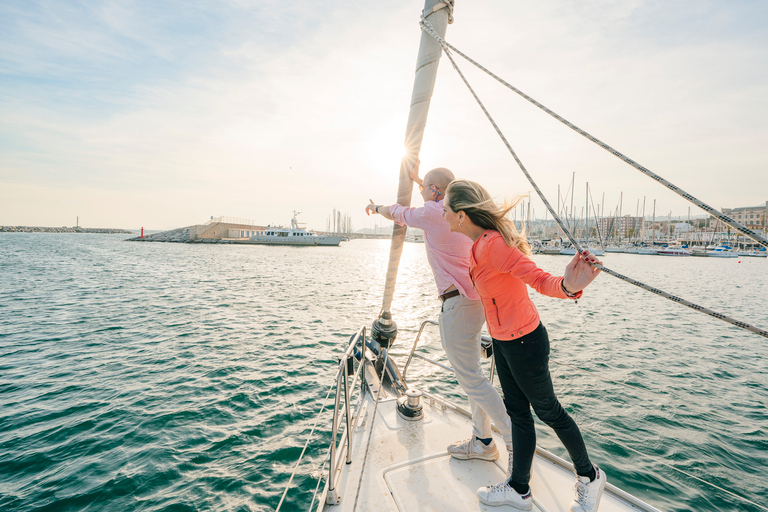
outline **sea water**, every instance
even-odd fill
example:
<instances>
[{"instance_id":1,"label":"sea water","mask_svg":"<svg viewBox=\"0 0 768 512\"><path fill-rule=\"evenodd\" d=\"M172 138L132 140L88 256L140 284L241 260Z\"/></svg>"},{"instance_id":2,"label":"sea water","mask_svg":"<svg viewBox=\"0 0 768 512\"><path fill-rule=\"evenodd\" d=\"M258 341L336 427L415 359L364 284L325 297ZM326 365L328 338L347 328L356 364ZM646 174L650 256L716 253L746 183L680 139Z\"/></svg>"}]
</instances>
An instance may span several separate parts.
<instances>
[{"instance_id":1,"label":"sea water","mask_svg":"<svg viewBox=\"0 0 768 512\"><path fill-rule=\"evenodd\" d=\"M210 510L265 511L275 509L314 424L319 422L281 510L308 510L320 476L330 437L330 409L317 416L333 380L344 345L360 326L371 323L379 313L389 249L389 240L355 240L336 247L287 247L124 242L121 235L0 233L0 511L161 511ZM649 293L603 274L576 304L531 293L552 338L551 368L558 397L582 429L592 459L605 470L611 483L666 511L768 510L768 369L768 340ZM602 259L608 267L711 309L768 328L768 259L685 258L608 254ZM401 330L391 355L401 366L422 320L437 318L439 304L423 244L405 244L392 313ZM409 381L464 405L467 400L441 369L416 361L409 370ZM426 329L421 352L445 362L435 328ZM548 427L537 423L540 445L567 459L566 453ZM561 274L570 257L536 255L533 259L548 272Z\"/></svg>"}]
</instances>

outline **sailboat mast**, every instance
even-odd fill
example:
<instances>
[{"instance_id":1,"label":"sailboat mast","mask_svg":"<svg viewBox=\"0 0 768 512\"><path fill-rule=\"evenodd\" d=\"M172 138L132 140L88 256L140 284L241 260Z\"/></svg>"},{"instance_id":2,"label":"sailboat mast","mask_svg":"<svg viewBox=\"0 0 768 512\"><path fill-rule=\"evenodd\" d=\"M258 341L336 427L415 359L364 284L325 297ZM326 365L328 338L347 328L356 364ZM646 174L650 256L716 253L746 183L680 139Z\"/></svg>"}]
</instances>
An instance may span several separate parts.
<instances>
[{"instance_id":1,"label":"sailboat mast","mask_svg":"<svg viewBox=\"0 0 768 512\"><path fill-rule=\"evenodd\" d=\"M623 223L622 211L623 205L623 190L620 195L619 210L619 234L618 241L619 239L619 244L621 243L621 239L622 231L625 227Z\"/></svg>"},{"instance_id":2,"label":"sailboat mast","mask_svg":"<svg viewBox=\"0 0 768 512\"><path fill-rule=\"evenodd\" d=\"M599 215L605 216L604 199L605 201L605 194L603 191L602 196L600 211ZM606 231L606 243L607 243L609 235L608 231Z\"/></svg>"},{"instance_id":3,"label":"sailboat mast","mask_svg":"<svg viewBox=\"0 0 768 512\"><path fill-rule=\"evenodd\" d=\"M406 152L400 166L397 202L404 206L410 206L413 189L413 184L408 171L417 161L420 151L442 50L440 44L430 35L422 30L408 120L406 126L404 145ZM382 314L387 313L386 317L391 317L389 313L393 299L398 269L404 243L406 227L395 223L393 228L389 260L382 305ZM449 18L449 8L439 0L425 0L424 14L439 36L445 37Z\"/></svg>"},{"instance_id":4,"label":"sailboat mast","mask_svg":"<svg viewBox=\"0 0 768 512\"><path fill-rule=\"evenodd\" d=\"M573 207L574 188L575 182L575 173L574 171L572 177L571 192L570 211L571 215L570 216L572 221L574 216ZM575 228L569 223L569 227L572 231Z\"/></svg>"},{"instance_id":5,"label":"sailboat mast","mask_svg":"<svg viewBox=\"0 0 768 512\"><path fill-rule=\"evenodd\" d=\"M531 224L531 207L530 192L528 195L528 203L527 207L528 209L526 219L526 234L530 234Z\"/></svg>"},{"instance_id":6,"label":"sailboat mast","mask_svg":"<svg viewBox=\"0 0 768 512\"><path fill-rule=\"evenodd\" d=\"M558 206L557 211L558 215L561 215L562 212L560 202L561 204L560 186L558 183L558 198L557 196ZM560 232L560 230L557 231Z\"/></svg>"},{"instance_id":7,"label":"sailboat mast","mask_svg":"<svg viewBox=\"0 0 768 512\"><path fill-rule=\"evenodd\" d=\"M585 233L585 240L586 240L585 244L588 245L589 237L588 230L589 206L589 200L588 202L589 194L589 186L587 181L586 183L585 206L585 213L586 211L585 220L585 227L584 225Z\"/></svg>"}]
</instances>

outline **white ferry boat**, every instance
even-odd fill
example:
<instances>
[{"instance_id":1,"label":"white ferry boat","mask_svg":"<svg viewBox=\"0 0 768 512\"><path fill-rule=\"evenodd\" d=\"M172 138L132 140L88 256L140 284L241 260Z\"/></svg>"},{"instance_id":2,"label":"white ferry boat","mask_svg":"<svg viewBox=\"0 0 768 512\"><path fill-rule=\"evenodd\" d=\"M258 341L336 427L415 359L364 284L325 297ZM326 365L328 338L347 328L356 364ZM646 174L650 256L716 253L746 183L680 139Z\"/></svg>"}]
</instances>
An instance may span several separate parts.
<instances>
[{"instance_id":1,"label":"white ferry boat","mask_svg":"<svg viewBox=\"0 0 768 512\"><path fill-rule=\"evenodd\" d=\"M248 243L252 244L269 245L323 246L338 246L342 240L342 236L320 236L313 232L308 231L300 226L297 220L297 215L300 213L294 211L294 215L291 221L291 228L281 227L283 226L275 227L268 226L264 231L259 231L249 238Z\"/></svg>"}]
</instances>

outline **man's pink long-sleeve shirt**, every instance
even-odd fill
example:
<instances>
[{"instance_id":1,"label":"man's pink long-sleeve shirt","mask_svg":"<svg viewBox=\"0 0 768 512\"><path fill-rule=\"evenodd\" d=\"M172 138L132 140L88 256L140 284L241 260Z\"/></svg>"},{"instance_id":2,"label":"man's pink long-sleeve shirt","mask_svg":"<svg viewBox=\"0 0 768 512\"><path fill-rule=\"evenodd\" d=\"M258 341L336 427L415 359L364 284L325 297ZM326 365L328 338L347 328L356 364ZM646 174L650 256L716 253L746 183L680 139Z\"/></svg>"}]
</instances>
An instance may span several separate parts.
<instances>
[{"instance_id":1,"label":"man's pink long-sleeve shirt","mask_svg":"<svg viewBox=\"0 0 768 512\"><path fill-rule=\"evenodd\" d=\"M472 300L479 300L479 295L475 290L469 277L470 251L474 242L468 237L459 233L450 232L448 224L443 218L443 200L437 202L433 201L426 202L422 208L406 207L396 204L390 206L389 211L394 221L399 224L423 230L428 260L433 271L439 295L443 293L454 284L461 294Z\"/></svg>"}]
</instances>

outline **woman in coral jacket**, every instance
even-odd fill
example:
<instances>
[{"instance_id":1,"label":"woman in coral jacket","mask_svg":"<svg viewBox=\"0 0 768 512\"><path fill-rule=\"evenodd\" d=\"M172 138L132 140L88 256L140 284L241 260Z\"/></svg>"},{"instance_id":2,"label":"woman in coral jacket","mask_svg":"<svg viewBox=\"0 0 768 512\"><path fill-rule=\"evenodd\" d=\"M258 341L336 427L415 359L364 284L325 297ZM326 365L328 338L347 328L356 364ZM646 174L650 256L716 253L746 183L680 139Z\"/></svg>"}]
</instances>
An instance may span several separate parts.
<instances>
[{"instance_id":1,"label":"woman in coral jacket","mask_svg":"<svg viewBox=\"0 0 768 512\"><path fill-rule=\"evenodd\" d=\"M476 183L459 179L448 186L444 203L444 217L452 231L461 233L474 240L470 261L470 276L483 304L487 327L492 337L497 370L504 395L504 402L512 423L513 449L510 464L510 477L501 483L478 489L479 500L488 505L510 505L521 510L531 510L533 503L529 483L536 442L534 422L530 410L532 406L538 417L555 431L571 457L577 473L576 496L570 507L572 512L596 511L607 479L602 471L591 463L580 430L574 421L562 407L555 395L548 367L549 339L535 306L528 296L526 284L547 296L564 299L581 297L583 289L601 272L590 264L599 262L587 251L576 255L566 268L564 277L556 277L542 270L529 258L531 248L506 215L516 205L498 206L485 189Z\"/></svg>"}]
</instances>

